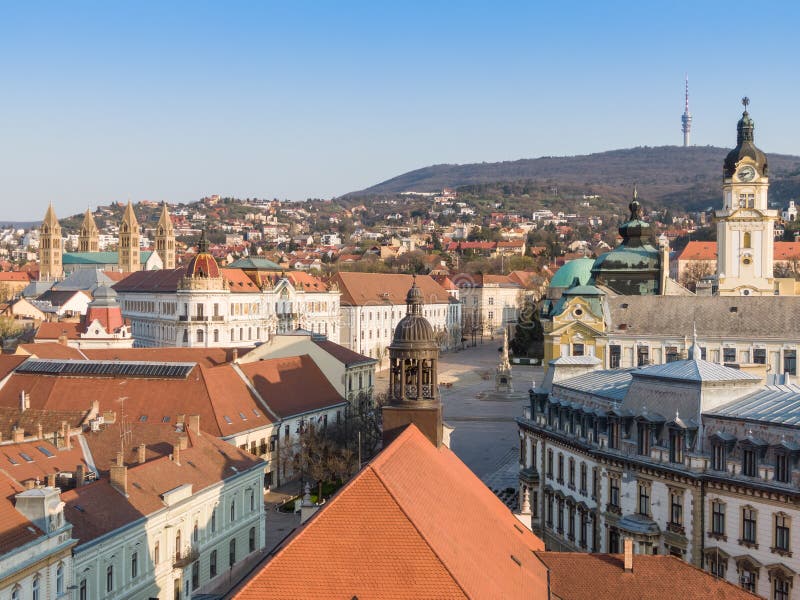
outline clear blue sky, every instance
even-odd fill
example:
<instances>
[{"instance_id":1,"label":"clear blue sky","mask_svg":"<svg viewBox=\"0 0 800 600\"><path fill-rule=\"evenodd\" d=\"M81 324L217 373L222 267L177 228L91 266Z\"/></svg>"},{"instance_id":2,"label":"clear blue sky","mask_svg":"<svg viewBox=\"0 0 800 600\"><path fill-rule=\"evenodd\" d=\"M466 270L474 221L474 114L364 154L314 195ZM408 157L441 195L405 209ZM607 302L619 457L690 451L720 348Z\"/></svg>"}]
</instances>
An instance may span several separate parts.
<instances>
[{"instance_id":1,"label":"clear blue sky","mask_svg":"<svg viewBox=\"0 0 800 600\"><path fill-rule=\"evenodd\" d=\"M586 153L642 145L680 144L684 72L689 72L694 144L733 146L742 94L751 96L757 143L764 151L800 154L797 25L800 21L800 2L433 2L372 2L3 2L0 6L0 219L40 219L51 200L61 217L116 200L189 202L208 194L287 198L330 197L377 183L408 170L437 163L463 163Z\"/></svg>"}]
</instances>

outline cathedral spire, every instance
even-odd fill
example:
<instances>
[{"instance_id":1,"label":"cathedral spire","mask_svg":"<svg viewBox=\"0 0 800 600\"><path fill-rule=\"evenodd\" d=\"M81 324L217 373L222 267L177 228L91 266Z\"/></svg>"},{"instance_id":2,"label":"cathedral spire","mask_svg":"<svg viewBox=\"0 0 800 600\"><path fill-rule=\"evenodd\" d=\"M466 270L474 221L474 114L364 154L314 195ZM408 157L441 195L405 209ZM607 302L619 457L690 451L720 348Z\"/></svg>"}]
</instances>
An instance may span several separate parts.
<instances>
[{"instance_id":1,"label":"cathedral spire","mask_svg":"<svg viewBox=\"0 0 800 600\"><path fill-rule=\"evenodd\" d=\"M159 220L157 225L155 238L156 246L156 251L161 259L164 269L172 269L176 268L176 259L175 236L174 227L168 211L166 202L162 202L162 208Z\"/></svg>"},{"instance_id":2,"label":"cathedral spire","mask_svg":"<svg viewBox=\"0 0 800 600\"><path fill-rule=\"evenodd\" d=\"M78 242L78 248L79 252L99 252L99 232L91 210L87 207L81 227Z\"/></svg>"},{"instance_id":3,"label":"cathedral spire","mask_svg":"<svg viewBox=\"0 0 800 600\"><path fill-rule=\"evenodd\" d=\"M141 270L140 239L140 230L137 218L136 218L131 201L129 200L124 212L122 220L119 229L118 265L122 272L133 272Z\"/></svg>"},{"instance_id":4,"label":"cathedral spire","mask_svg":"<svg viewBox=\"0 0 800 600\"><path fill-rule=\"evenodd\" d=\"M61 228L53 207L52 203L50 203L46 212L40 231L39 259L40 265L40 280L54 280L60 278L63 273L63 267L62 260L63 252L61 232Z\"/></svg>"}]
</instances>

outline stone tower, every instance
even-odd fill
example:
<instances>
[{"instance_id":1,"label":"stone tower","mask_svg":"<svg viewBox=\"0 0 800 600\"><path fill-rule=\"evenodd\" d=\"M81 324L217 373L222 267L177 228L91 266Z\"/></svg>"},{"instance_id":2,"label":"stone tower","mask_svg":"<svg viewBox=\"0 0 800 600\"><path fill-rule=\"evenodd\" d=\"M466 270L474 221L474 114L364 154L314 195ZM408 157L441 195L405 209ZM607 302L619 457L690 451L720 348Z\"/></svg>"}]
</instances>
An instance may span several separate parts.
<instances>
[{"instance_id":1,"label":"stone tower","mask_svg":"<svg viewBox=\"0 0 800 600\"><path fill-rule=\"evenodd\" d=\"M91 211L87 208L80 231L78 241L78 252L99 252L99 232Z\"/></svg>"},{"instance_id":2,"label":"stone tower","mask_svg":"<svg viewBox=\"0 0 800 600\"><path fill-rule=\"evenodd\" d=\"M168 211L166 202L163 202L161 214L157 225L155 239L155 249L162 261L164 269L176 269L175 233L173 225Z\"/></svg>"},{"instance_id":3,"label":"stone tower","mask_svg":"<svg viewBox=\"0 0 800 600\"><path fill-rule=\"evenodd\" d=\"M63 274L63 268L62 259L63 249L61 232L61 228L51 203L48 208L40 230L40 244L39 248L40 264L40 280L52 280L59 279Z\"/></svg>"},{"instance_id":4,"label":"stone tower","mask_svg":"<svg viewBox=\"0 0 800 600\"><path fill-rule=\"evenodd\" d=\"M134 213L132 203L129 201L124 213L119 229L118 263L119 269L123 272L133 272L141 270L140 239L140 231L138 222Z\"/></svg>"},{"instance_id":5,"label":"stone tower","mask_svg":"<svg viewBox=\"0 0 800 600\"><path fill-rule=\"evenodd\" d=\"M387 405L383 407L383 434L384 446L397 436L406 426L413 423L437 448L441 445L443 436L442 415L442 406L438 390L438 367L439 349L432 326L422 314L424 302L422 292L414 281L407 295L407 315L397 324L392 342L389 347L390 363L389 397Z\"/></svg>"},{"instance_id":6,"label":"stone tower","mask_svg":"<svg viewBox=\"0 0 800 600\"><path fill-rule=\"evenodd\" d=\"M737 145L726 157L723 168L723 208L716 211L718 254L717 274L719 295L774 295L773 267L774 245L774 223L778 216L778 211L768 209L768 190L769 186L767 156L754 144L754 123L747 110L749 99L743 98L745 109L737 125Z\"/></svg>"}]
</instances>

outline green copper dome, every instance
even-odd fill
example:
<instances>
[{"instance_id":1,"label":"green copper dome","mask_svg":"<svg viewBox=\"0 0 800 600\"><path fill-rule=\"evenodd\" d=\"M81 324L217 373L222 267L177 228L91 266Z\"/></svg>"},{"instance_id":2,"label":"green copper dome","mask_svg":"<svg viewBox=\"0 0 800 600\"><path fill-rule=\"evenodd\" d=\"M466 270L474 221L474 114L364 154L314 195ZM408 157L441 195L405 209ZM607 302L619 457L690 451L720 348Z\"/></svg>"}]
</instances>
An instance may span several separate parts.
<instances>
[{"instance_id":1,"label":"green copper dome","mask_svg":"<svg viewBox=\"0 0 800 600\"><path fill-rule=\"evenodd\" d=\"M576 277L581 285L588 283L591 277L591 270L595 260L591 258L580 258L568 262L558 269L552 278L549 284L550 287L569 288L573 283Z\"/></svg>"},{"instance_id":2,"label":"green copper dome","mask_svg":"<svg viewBox=\"0 0 800 600\"><path fill-rule=\"evenodd\" d=\"M746 110L749 103L749 99L745 97L741 100L745 108L743 114L737 125L737 146L729 152L724 162L723 173L723 178L728 178L733 177L736 171L737 164L745 157L749 158L755 162L756 168L761 176L768 176L768 167L766 155L760 149L755 146L754 139L754 122Z\"/></svg>"},{"instance_id":3,"label":"green copper dome","mask_svg":"<svg viewBox=\"0 0 800 600\"><path fill-rule=\"evenodd\" d=\"M623 239L622 243L615 249L597 258L591 269L593 283L604 285L619 294L634 295L651 295L659 293L660 270L660 253L652 241L652 227L642 219L641 206L637 198L637 193L634 188L634 197L629 206L631 212L629 220L619 227L619 232Z\"/></svg>"}]
</instances>

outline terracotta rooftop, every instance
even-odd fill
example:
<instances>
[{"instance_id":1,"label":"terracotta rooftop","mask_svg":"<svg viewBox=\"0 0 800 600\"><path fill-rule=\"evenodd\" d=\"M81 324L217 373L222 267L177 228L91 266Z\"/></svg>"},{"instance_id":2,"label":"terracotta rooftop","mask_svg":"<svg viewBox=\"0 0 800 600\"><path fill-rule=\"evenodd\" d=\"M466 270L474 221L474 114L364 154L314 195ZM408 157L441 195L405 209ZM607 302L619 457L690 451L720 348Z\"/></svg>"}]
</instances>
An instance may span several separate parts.
<instances>
[{"instance_id":1,"label":"terracotta rooftop","mask_svg":"<svg viewBox=\"0 0 800 600\"><path fill-rule=\"evenodd\" d=\"M0 444L0 468L19 482L35 479L43 482L48 474L53 474L61 472L73 472L78 465L82 464L87 467L85 458L77 441L74 437L70 448L58 448L48 441L40 440L11 444Z\"/></svg>"},{"instance_id":2,"label":"terracotta rooftop","mask_svg":"<svg viewBox=\"0 0 800 600\"><path fill-rule=\"evenodd\" d=\"M406 305L406 296L412 284L412 276L403 274L338 272L333 280L337 283L341 292L340 304L344 306L385 305ZM421 289L426 304L449 304L449 296L446 290L428 275L416 276L416 284Z\"/></svg>"},{"instance_id":3,"label":"terracotta rooftop","mask_svg":"<svg viewBox=\"0 0 800 600\"><path fill-rule=\"evenodd\" d=\"M80 335L85 329L80 322L42 322L36 332L34 340L44 340L51 341L58 340L61 335L65 335L67 339L76 340L80 339Z\"/></svg>"},{"instance_id":4,"label":"terracotta rooftop","mask_svg":"<svg viewBox=\"0 0 800 600\"><path fill-rule=\"evenodd\" d=\"M81 351L76 348L68 346L55 342L46 341L37 343L18 345L16 357L21 355L22 360L27 359L27 355L33 355L39 358L48 359L72 359L81 360L86 358Z\"/></svg>"},{"instance_id":5,"label":"terracotta rooftop","mask_svg":"<svg viewBox=\"0 0 800 600\"><path fill-rule=\"evenodd\" d=\"M260 569L233 596L241 599L284 598L370 598L374 599L449 598L545 598L547 594L547 573L534 551L545 549L541 540L525 529L491 491L446 447L436 448L414 426L410 426L341 490Z\"/></svg>"},{"instance_id":6,"label":"terracotta rooftop","mask_svg":"<svg viewBox=\"0 0 800 600\"><path fill-rule=\"evenodd\" d=\"M377 363L377 360L353 351L345 347L328 340L317 340L312 337L312 341L337 360L347 366L365 363Z\"/></svg>"},{"instance_id":7,"label":"terracotta rooftop","mask_svg":"<svg viewBox=\"0 0 800 600\"><path fill-rule=\"evenodd\" d=\"M164 347L162 348L132 348L110 349L87 349L83 351L86 357L95 360L115 360L138 361L167 362L195 362L204 367L214 367L230 362L233 358L233 350L224 348L196 348L174 347ZM249 349L237 349L237 355L242 356Z\"/></svg>"},{"instance_id":8,"label":"terracotta rooftop","mask_svg":"<svg viewBox=\"0 0 800 600\"><path fill-rule=\"evenodd\" d=\"M45 435L61 430L62 422L67 422L71 428L76 428L82 423L88 414L88 410L63 412L48 410L40 410L29 408L23 411L18 407L0 406L0 433L3 441L11 439L11 432L15 426L21 428L25 431L26 436L35 435L37 431L37 426L41 425Z\"/></svg>"},{"instance_id":9,"label":"terracotta rooftop","mask_svg":"<svg viewBox=\"0 0 800 600\"><path fill-rule=\"evenodd\" d=\"M25 491L23 487L0 468L0 555L25 544L33 541L44 534L15 508L15 494Z\"/></svg>"},{"instance_id":10,"label":"terracotta rooftop","mask_svg":"<svg viewBox=\"0 0 800 600\"><path fill-rule=\"evenodd\" d=\"M261 290L246 273L242 269L230 268L220 269L223 277L226 281L232 293L257 293Z\"/></svg>"},{"instance_id":11,"label":"terracotta rooftop","mask_svg":"<svg viewBox=\"0 0 800 600\"><path fill-rule=\"evenodd\" d=\"M596 554L561 552L537 552L536 556L549 568L550 585L553 597L565 600L669 600L677 598L691 600L752 600L758 597L728 582L716 578L676 557L665 555L634 555L632 572L624 572L622 555Z\"/></svg>"},{"instance_id":12,"label":"terracotta rooftop","mask_svg":"<svg viewBox=\"0 0 800 600\"><path fill-rule=\"evenodd\" d=\"M136 446L141 438L160 456L128 468L127 475L127 498L112 487L107 478L63 493L61 498L65 503L65 516L73 525L73 537L85 542L147 515L163 509L165 505L160 495L183 484L191 484L194 493L249 469L264 469L264 461L210 435L196 435L187 429L188 447L180 452L180 463L170 459L171 443L175 436L174 427L167 424L137 424L131 424L131 445ZM94 456L99 460L116 453L119 447L119 430L113 427L87 437L87 442ZM155 432L146 430L156 428Z\"/></svg>"},{"instance_id":13,"label":"terracotta rooftop","mask_svg":"<svg viewBox=\"0 0 800 600\"><path fill-rule=\"evenodd\" d=\"M697 241L689 241L677 259L680 261L691 260L706 260L713 261L717 259L717 242Z\"/></svg>"},{"instance_id":14,"label":"terracotta rooftop","mask_svg":"<svg viewBox=\"0 0 800 600\"><path fill-rule=\"evenodd\" d=\"M164 292L169 292L176 291L181 278L185 275L185 268L182 267L171 270L154 270L133 272L112 287L118 292L139 292L143 293Z\"/></svg>"},{"instance_id":15,"label":"terracotta rooftop","mask_svg":"<svg viewBox=\"0 0 800 600\"><path fill-rule=\"evenodd\" d=\"M241 370L251 382L253 386L274 413L282 418L335 405L346 402L308 355L296 357L274 358L240 365Z\"/></svg>"}]
</instances>

